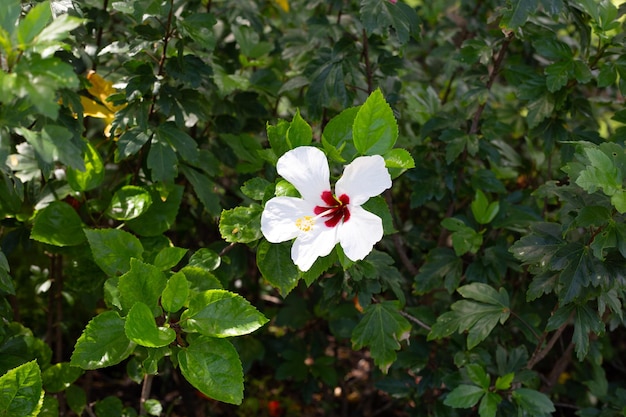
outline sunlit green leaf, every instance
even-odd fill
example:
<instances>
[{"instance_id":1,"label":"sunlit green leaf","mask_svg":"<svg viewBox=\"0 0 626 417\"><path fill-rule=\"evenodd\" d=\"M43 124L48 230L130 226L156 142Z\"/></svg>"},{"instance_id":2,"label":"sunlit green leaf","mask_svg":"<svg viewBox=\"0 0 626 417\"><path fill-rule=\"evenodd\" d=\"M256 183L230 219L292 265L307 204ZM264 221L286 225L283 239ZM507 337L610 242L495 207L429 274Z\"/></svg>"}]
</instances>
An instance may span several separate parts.
<instances>
[{"instance_id":1,"label":"sunlit green leaf","mask_svg":"<svg viewBox=\"0 0 626 417\"><path fill-rule=\"evenodd\" d=\"M57 201L52 203L37 213L31 234L31 238L35 240L57 246L73 246L81 244L85 241L85 235L82 229L82 221L74 209L68 204L61 201Z\"/></svg>"}]
</instances>

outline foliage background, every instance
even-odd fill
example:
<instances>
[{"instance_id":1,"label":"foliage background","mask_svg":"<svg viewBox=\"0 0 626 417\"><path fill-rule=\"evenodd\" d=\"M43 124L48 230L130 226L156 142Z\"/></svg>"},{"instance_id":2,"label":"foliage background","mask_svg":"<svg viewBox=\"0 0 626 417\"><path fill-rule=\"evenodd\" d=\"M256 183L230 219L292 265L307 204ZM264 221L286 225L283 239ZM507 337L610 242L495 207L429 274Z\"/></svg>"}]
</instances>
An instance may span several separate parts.
<instances>
[{"instance_id":1,"label":"foliage background","mask_svg":"<svg viewBox=\"0 0 626 417\"><path fill-rule=\"evenodd\" d=\"M0 415L97 415L338 415L623 416L626 412L623 311L626 245L626 213L623 94L626 90L623 6L610 0L405 0L256 1L102 0L31 2L4 0L0 8L0 161L1 250L0 255ZM275 173L276 159L289 148L312 143L325 149L338 175L341 165L366 152L383 154L394 178L393 190L367 204L384 219L386 237L365 260L352 265L337 250L304 275L291 264L288 244L269 245L258 230L262 204L273 196L294 193ZM355 132L364 130L376 141L367 150Z\"/></svg>"}]
</instances>

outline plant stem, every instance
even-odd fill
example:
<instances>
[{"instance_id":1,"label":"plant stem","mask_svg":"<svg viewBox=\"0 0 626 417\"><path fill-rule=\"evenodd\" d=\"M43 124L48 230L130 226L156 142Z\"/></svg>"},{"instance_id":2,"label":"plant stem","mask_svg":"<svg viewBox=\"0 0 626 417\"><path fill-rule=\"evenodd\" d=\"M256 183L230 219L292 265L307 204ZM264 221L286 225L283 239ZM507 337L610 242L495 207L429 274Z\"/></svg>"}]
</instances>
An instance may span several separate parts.
<instances>
[{"instance_id":1,"label":"plant stem","mask_svg":"<svg viewBox=\"0 0 626 417\"><path fill-rule=\"evenodd\" d=\"M364 60L365 66L365 71L367 86L368 93L371 93L373 90L373 77L370 60L369 55L369 50L367 34L365 29L362 30L363 53L362 55Z\"/></svg>"},{"instance_id":2,"label":"plant stem","mask_svg":"<svg viewBox=\"0 0 626 417\"><path fill-rule=\"evenodd\" d=\"M400 310L398 312L404 317L426 330L431 331L431 327L417 318L404 311Z\"/></svg>"},{"instance_id":3,"label":"plant stem","mask_svg":"<svg viewBox=\"0 0 626 417\"><path fill-rule=\"evenodd\" d=\"M570 320L573 315L573 311L569 319L558 328L542 350L541 346L547 337L547 332L544 332L539 339L537 346L533 354L529 360L527 364L527 369L532 370L533 367L544 358L551 350L556 342L560 337L563 332L568 325Z\"/></svg>"},{"instance_id":4,"label":"plant stem","mask_svg":"<svg viewBox=\"0 0 626 417\"><path fill-rule=\"evenodd\" d=\"M150 395L153 378L153 374L146 374L143 381L141 393L140 404L140 415L146 415L146 410L144 406L145 402L146 402Z\"/></svg>"}]
</instances>

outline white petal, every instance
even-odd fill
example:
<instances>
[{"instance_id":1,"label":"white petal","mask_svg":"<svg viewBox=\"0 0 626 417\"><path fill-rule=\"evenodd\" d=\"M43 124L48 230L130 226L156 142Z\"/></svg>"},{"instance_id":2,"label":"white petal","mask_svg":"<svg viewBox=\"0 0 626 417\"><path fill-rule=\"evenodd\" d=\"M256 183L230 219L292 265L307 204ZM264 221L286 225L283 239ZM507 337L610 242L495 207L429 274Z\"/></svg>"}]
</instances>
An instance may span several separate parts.
<instances>
[{"instance_id":1,"label":"white petal","mask_svg":"<svg viewBox=\"0 0 626 417\"><path fill-rule=\"evenodd\" d=\"M302 199L293 197L276 197L269 200L265 206L261 216L261 230L266 239L270 242L274 243L278 243L290 240L301 234L301 230L296 227L296 220L305 216L314 216L313 210L313 206Z\"/></svg>"},{"instance_id":2,"label":"white petal","mask_svg":"<svg viewBox=\"0 0 626 417\"><path fill-rule=\"evenodd\" d=\"M342 176L337 182L335 188L335 194L338 196L345 194L349 196L351 205L360 205L366 202L369 198L380 194L385 190L391 187L391 177L385 165L384 159L379 155L358 157L348 165L347 165Z\"/></svg>"},{"instance_id":3,"label":"white petal","mask_svg":"<svg viewBox=\"0 0 626 417\"><path fill-rule=\"evenodd\" d=\"M383 227L381 218L365 210L359 206L350 208L350 219L342 224L338 225L338 233L339 241L347 257L353 261L364 259L372 250L374 245L383 238Z\"/></svg>"},{"instance_id":4,"label":"white petal","mask_svg":"<svg viewBox=\"0 0 626 417\"><path fill-rule=\"evenodd\" d=\"M320 204L322 191L330 191L329 172L329 168L327 159L324 153L317 148L308 146L302 146L289 151L280 157L277 163L277 170L279 174L293 185L300 193L303 198L310 201L314 204Z\"/></svg>"},{"instance_id":5,"label":"white petal","mask_svg":"<svg viewBox=\"0 0 626 417\"><path fill-rule=\"evenodd\" d=\"M305 271L309 270L317 258L328 255L332 250L338 241L337 236L337 228L328 228L319 220L314 228L309 232L300 234L292 246L291 255L293 261L298 266L300 270Z\"/></svg>"}]
</instances>

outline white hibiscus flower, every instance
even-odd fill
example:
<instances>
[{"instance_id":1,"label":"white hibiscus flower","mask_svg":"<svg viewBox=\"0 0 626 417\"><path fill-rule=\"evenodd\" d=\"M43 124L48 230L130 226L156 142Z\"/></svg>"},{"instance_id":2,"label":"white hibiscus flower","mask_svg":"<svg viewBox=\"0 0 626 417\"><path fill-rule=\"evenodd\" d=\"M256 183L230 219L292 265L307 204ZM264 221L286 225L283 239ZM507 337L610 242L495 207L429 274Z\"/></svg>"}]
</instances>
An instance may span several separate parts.
<instances>
[{"instance_id":1,"label":"white hibiscus flower","mask_svg":"<svg viewBox=\"0 0 626 417\"><path fill-rule=\"evenodd\" d=\"M361 207L369 198L379 195L391 186L391 179L383 158L379 155L359 157L346 166L342 176L335 185L335 193L331 191L329 166L325 154L316 147L304 146L288 151L278 159L277 172L298 190L302 198L288 197L274 197L266 203L261 219L261 230L266 239L273 244L295 239L291 252L291 256L295 264L303 271L309 270L317 258L328 255L338 242L341 246L346 256L353 261L361 260L370 253L374 245L383 238L383 228L381 218Z\"/></svg>"}]
</instances>

